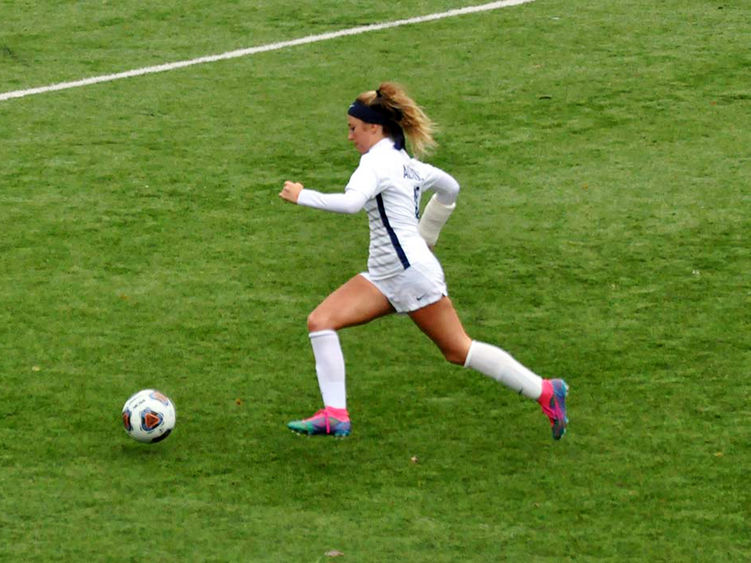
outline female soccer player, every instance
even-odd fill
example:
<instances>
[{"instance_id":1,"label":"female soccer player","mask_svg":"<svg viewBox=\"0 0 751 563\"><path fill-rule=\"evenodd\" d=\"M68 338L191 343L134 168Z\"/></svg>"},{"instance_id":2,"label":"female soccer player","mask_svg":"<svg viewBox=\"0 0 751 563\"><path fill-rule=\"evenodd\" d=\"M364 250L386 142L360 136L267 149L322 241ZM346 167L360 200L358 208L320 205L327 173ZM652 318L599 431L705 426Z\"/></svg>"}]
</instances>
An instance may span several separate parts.
<instances>
[{"instance_id":1,"label":"female soccer player","mask_svg":"<svg viewBox=\"0 0 751 563\"><path fill-rule=\"evenodd\" d=\"M448 295L442 268L432 251L441 230L455 207L459 186L456 180L444 171L409 156L405 148L405 140L409 140L413 152L420 157L434 145L432 122L400 85L386 82L377 89L361 93L348 109L348 138L362 156L343 193L323 193L305 188L301 183L286 181L279 196L292 203L333 212L355 213L365 208L369 219L370 241L367 271L356 275L324 299L309 316L307 323L315 360L316 371L324 406L310 418L289 422L289 428L300 434L346 436L352 431L346 402L345 365L337 331L396 312L406 314L438 347L449 362L475 369L540 404L550 421L554 440L564 436L568 422L565 401L569 389L562 379L543 379L522 365L506 352L496 346L473 340L467 335ZM434 192L420 219L419 207L421 194L429 189Z\"/></svg>"}]
</instances>

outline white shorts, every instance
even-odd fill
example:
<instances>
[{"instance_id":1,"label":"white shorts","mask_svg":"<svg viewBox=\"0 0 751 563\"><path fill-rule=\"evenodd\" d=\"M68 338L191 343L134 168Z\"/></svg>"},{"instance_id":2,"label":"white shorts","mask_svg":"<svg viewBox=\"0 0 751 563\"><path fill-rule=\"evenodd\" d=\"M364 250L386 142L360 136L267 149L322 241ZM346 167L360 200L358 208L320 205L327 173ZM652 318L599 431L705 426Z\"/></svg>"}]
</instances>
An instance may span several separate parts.
<instances>
[{"instance_id":1,"label":"white shorts","mask_svg":"<svg viewBox=\"0 0 751 563\"><path fill-rule=\"evenodd\" d=\"M444 274L440 265L437 261L435 263L413 265L397 275L384 279L374 280L367 271L360 274L376 287L389 301L398 313L408 313L422 308L438 301L444 296L448 295Z\"/></svg>"}]
</instances>

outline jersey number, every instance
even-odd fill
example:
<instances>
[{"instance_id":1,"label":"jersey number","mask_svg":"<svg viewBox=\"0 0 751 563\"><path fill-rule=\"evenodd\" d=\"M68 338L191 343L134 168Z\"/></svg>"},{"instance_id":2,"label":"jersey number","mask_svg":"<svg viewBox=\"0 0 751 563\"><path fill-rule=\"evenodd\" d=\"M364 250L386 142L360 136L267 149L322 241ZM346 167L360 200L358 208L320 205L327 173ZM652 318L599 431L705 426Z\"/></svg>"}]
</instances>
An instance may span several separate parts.
<instances>
[{"instance_id":1,"label":"jersey number","mask_svg":"<svg viewBox=\"0 0 751 563\"><path fill-rule=\"evenodd\" d=\"M414 193L415 216L418 220L420 217L419 206L420 202L421 190L421 184L422 180L418 173L410 166L404 164L403 171L404 178L406 178L414 181L413 187Z\"/></svg>"}]
</instances>

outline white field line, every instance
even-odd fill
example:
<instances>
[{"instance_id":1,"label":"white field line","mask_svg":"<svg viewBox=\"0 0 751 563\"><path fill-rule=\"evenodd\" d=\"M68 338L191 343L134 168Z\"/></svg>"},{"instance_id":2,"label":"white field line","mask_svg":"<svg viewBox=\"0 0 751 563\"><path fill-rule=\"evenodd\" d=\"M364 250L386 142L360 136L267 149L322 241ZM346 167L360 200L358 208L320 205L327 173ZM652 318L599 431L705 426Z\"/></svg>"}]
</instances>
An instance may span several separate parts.
<instances>
[{"instance_id":1,"label":"white field line","mask_svg":"<svg viewBox=\"0 0 751 563\"><path fill-rule=\"evenodd\" d=\"M372 24L285 41L248 48L187 60L136 69L118 73L98 76L83 79L27 89L0 93L0 101L91 85L95 84L179 69L185 67L247 56L255 54L323 41L346 36L350 36L407 25L423 23L457 16L493 10L527 3L535 0L503 0L476 6L454 9L448 11L400 20Z\"/></svg>"}]
</instances>

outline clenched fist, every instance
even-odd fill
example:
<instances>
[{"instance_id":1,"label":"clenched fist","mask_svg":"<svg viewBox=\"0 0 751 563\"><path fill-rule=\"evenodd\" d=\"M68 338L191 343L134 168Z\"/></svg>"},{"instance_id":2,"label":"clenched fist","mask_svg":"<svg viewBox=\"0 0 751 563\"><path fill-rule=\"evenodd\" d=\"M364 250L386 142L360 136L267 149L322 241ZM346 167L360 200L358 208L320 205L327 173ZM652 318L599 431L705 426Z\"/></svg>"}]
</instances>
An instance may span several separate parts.
<instances>
[{"instance_id":1,"label":"clenched fist","mask_svg":"<svg viewBox=\"0 0 751 563\"><path fill-rule=\"evenodd\" d=\"M279 196L283 199L296 204L300 193L304 188L302 184L297 182L285 181L284 185L281 192L280 191Z\"/></svg>"}]
</instances>

